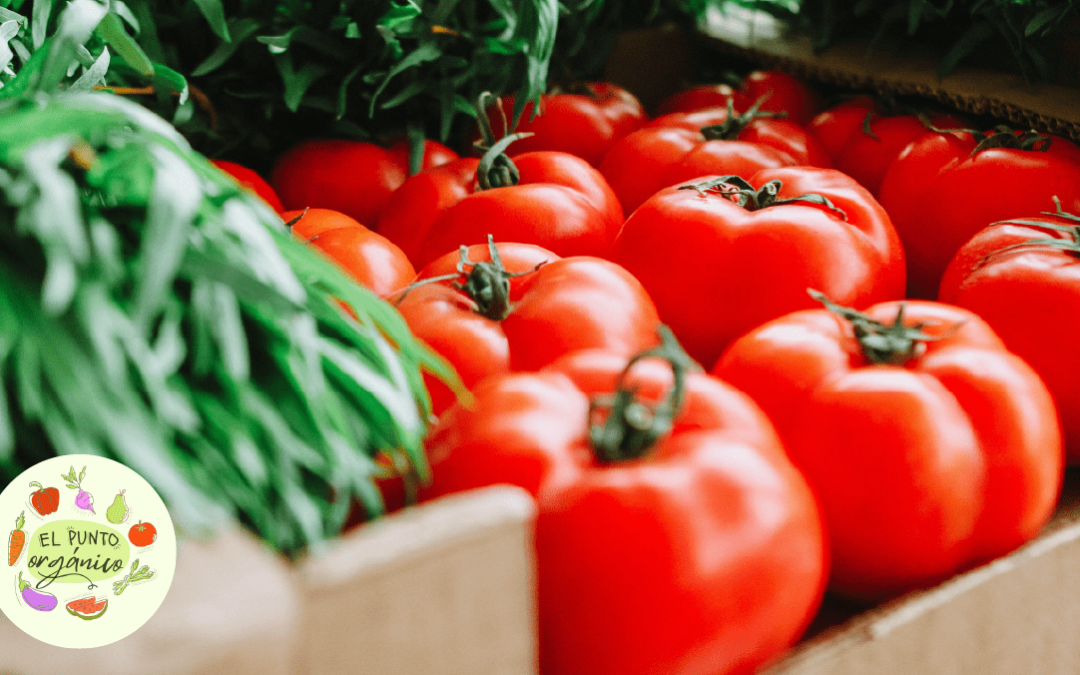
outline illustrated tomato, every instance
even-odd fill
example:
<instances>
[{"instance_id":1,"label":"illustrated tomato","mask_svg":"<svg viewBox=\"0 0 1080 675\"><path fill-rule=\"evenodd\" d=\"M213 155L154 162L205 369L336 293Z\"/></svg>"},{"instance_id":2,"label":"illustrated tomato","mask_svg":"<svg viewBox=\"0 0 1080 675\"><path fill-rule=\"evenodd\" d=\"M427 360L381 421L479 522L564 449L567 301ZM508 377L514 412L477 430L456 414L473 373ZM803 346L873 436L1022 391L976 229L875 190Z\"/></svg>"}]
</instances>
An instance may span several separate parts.
<instances>
[{"instance_id":1,"label":"illustrated tomato","mask_svg":"<svg viewBox=\"0 0 1080 675\"><path fill-rule=\"evenodd\" d=\"M614 260L640 279L657 306L662 321L670 326L690 354L702 364L711 365L731 341L766 321L814 304L805 292L808 287L819 288L843 302L861 304L904 297L904 253L887 214L871 195L851 178L835 170L806 167L793 167L759 171L747 180L737 177L702 178L699 182L668 188L658 193L631 215L615 242Z\"/></svg>"},{"instance_id":2,"label":"illustrated tomato","mask_svg":"<svg viewBox=\"0 0 1080 675\"><path fill-rule=\"evenodd\" d=\"M149 523L145 523L141 520L130 528L128 537L132 545L139 547L149 546L157 540L157 532L155 526Z\"/></svg>"},{"instance_id":3,"label":"illustrated tomato","mask_svg":"<svg viewBox=\"0 0 1080 675\"><path fill-rule=\"evenodd\" d=\"M666 187L707 175L733 175L748 176L765 169L799 165L816 160L828 167L828 158L816 143L800 130L792 129L792 123L770 118L768 112L749 110L736 114L732 108L725 112L714 109L686 117L670 119L672 125L650 126L631 134L613 146L605 157L600 169L618 197L625 213L630 214L650 197ZM691 126L694 122L706 123L696 129Z\"/></svg>"},{"instance_id":4,"label":"illustrated tomato","mask_svg":"<svg viewBox=\"0 0 1080 675\"><path fill-rule=\"evenodd\" d=\"M873 305L863 313L835 305L819 294L828 309L798 311L760 326L731 345L712 372L748 393L772 419L794 464L802 470L822 504L832 559L831 589L846 596L873 601L929 585L1008 552L1035 536L1053 512L1062 479L1062 444L1056 411L1049 392L1032 369L1009 350L981 318L957 307L929 301L893 302Z\"/></svg>"},{"instance_id":5,"label":"illustrated tomato","mask_svg":"<svg viewBox=\"0 0 1080 675\"><path fill-rule=\"evenodd\" d=\"M817 98L813 91L801 80L781 71L767 70L753 72L745 78L737 89L727 84L717 84L701 85L673 95L660 104L656 112L661 115L677 112L692 112L715 107L725 107L729 99L733 101L737 109L747 109L760 99L762 110L787 113L790 120L804 126L817 112Z\"/></svg>"},{"instance_id":6,"label":"illustrated tomato","mask_svg":"<svg viewBox=\"0 0 1080 675\"><path fill-rule=\"evenodd\" d=\"M270 185L256 172L239 164L224 160L210 160L216 167L232 176L239 184L253 192L277 212L281 213L284 209L280 200Z\"/></svg>"},{"instance_id":7,"label":"illustrated tomato","mask_svg":"<svg viewBox=\"0 0 1080 675\"><path fill-rule=\"evenodd\" d=\"M623 222L621 205L602 175L582 159L562 152L539 151L515 155L512 160L501 154L502 145L485 155L488 161L465 158L411 176L392 197L376 229L400 247L418 268L464 245L483 244L490 233L498 241L511 241L541 246L561 256L589 255L608 258L612 242Z\"/></svg>"},{"instance_id":8,"label":"illustrated tomato","mask_svg":"<svg viewBox=\"0 0 1080 675\"><path fill-rule=\"evenodd\" d=\"M407 286L415 277L415 270L401 249L384 237L343 214L327 209L305 209L307 210L285 212L282 216L288 222L293 222L291 229L293 235L321 251L340 266L359 284L384 297Z\"/></svg>"},{"instance_id":9,"label":"illustrated tomato","mask_svg":"<svg viewBox=\"0 0 1080 675\"><path fill-rule=\"evenodd\" d=\"M536 135L516 142L513 147L513 154L543 150L566 152L581 158L594 166L598 166L605 153L618 140L641 127L649 119L638 99L623 88L607 82L591 82L581 85L580 91L556 91L542 96L539 114L532 116L534 106L531 101L526 104L518 126L508 131L503 124L512 121L515 96L501 97L501 107L493 106L488 112L489 124L497 131L529 132Z\"/></svg>"},{"instance_id":10,"label":"illustrated tomato","mask_svg":"<svg viewBox=\"0 0 1080 675\"><path fill-rule=\"evenodd\" d=\"M994 224L982 230L963 246L946 269L939 291L939 300L968 309L986 321L1002 339L1009 350L1023 358L1041 377L1053 396L1061 418L1069 465L1080 465L1080 356L1072 346L1075 336L1080 334L1080 234L1077 216L1064 213L1058 215L1043 214Z\"/></svg>"},{"instance_id":11,"label":"illustrated tomato","mask_svg":"<svg viewBox=\"0 0 1080 675\"><path fill-rule=\"evenodd\" d=\"M869 97L860 97L843 103L819 114L806 126L807 131L820 138L835 168L853 177L877 197L886 171L891 163L911 144L932 130L927 124L942 130L955 130L967 128L968 122L959 116L943 113L929 113L923 121L915 114L900 108L891 108Z\"/></svg>"},{"instance_id":12,"label":"illustrated tomato","mask_svg":"<svg viewBox=\"0 0 1080 675\"><path fill-rule=\"evenodd\" d=\"M747 675L786 650L802 633L820 602L826 566L820 518L813 495L786 456L766 418L743 393L702 372L687 372L686 356L666 356L674 366L650 358L638 360L624 377L628 357L594 350L574 353L538 372L509 374L486 379L474 391L474 405L450 407L430 434L427 445L432 463L432 486L421 493L423 499L490 484L509 483L530 490L539 504L535 530L541 675L589 675L633 673Z\"/></svg>"},{"instance_id":13,"label":"illustrated tomato","mask_svg":"<svg viewBox=\"0 0 1080 675\"><path fill-rule=\"evenodd\" d=\"M926 134L907 148L890 166L882 183L880 201L891 217L904 246L908 265L908 296L922 298L936 298L943 271L960 247L987 224L1040 212L1058 196L1067 211L1080 211L1080 148L1062 137L1039 136L1033 132L1020 134L1001 129L989 134Z\"/></svg>"},{"instance_id":14,"label":"illustrated tomato","mask_svg":"<svg viewBox=\"0 0 1080 675\"><path fill-rule=\"evenodd\" d=\"M587 348L603 348L616 353L631 354L655 344L658 321L656 309L640 283L627 272L610 261L584 256L562 258L538 246L510 243L468 246L464 251L445 255L422 269L416 281L451 276L435 283L413 287L397 305L412 333L451 363L468 389L491 374L538 369L567 352ZM427 381L435 414L440 414L455 398L446 386L429 377Z\"/></svg>"},{"instance_id":15,"label":"illustrated tomato","mask_svg":"<svg viewBox=\"0 0 1080 675\"><path fill-rule=\"evenodd\" d=\"M294 146L278 159L272 173L271 182L286 210L296 210L311 207L331 209L343 213L364 224L375 224L389 197L408 177L408 143L402 140L386 148L372 143L334 139L313 139ZM457 154L439 143L427 140L425 146L422 168L437 166L458 158Z\"/></svg>"}]
</instances>

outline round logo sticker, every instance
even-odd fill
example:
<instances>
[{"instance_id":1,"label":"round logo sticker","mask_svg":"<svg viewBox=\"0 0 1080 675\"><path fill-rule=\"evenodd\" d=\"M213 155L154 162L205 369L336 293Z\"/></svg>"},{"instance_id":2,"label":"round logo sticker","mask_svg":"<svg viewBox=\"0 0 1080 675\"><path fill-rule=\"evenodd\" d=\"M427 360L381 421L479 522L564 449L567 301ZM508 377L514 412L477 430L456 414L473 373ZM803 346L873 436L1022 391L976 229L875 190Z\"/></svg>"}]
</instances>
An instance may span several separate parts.
<instances>
[{"instance_id":1,"label":"round logo sticker","mask_svg":"<svg viewBox=\"0 0 1080 675\"><path fill-rule=\"evenodd\" d=\"M172 521L158 493L140 476L123 464L95 455L63 455L40 462L24 472L0 493L0 533L7 529L6 565L0 573L0 609L14 624L33 637L48 644L70 648L90 648L106 645L128 636L143 625L158 609L171 586L176 564L176 540Z\"/></svg>"}]
</instances>

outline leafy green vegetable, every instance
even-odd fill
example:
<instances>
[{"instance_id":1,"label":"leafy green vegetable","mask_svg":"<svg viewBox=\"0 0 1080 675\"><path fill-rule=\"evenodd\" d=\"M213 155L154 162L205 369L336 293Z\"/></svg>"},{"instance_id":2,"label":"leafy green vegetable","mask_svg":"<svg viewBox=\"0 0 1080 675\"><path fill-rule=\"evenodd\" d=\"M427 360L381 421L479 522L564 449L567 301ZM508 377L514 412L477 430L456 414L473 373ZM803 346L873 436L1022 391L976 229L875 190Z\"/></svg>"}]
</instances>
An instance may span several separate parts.
<instances>
[{"instance_id":1,"label":"leafy green vegetable","mask_svg":"<svg viewBox=\"0 0 1080 675\"><path fill-rule=\"evenodd\" d=\"M123 97L103 92L46 93L68 77L53 49L73 55L79 38L91 42L95 22L67 19L67 10L45 43L34 71L20 70L21 93L0 99L0 480L9 481L31 464L53 454L89 453L109 456L139 471L163 495L178 526L193 531L214 527L232 514L279 550L292 556L337 534L355 498L374 516L384 508L372 480L382 472L379 455L402 455L420 478L428 476L421 445L430 405L423 383L422 369L456 384L451 368L415 340L394 308L354 284L316 253L290 238L278 216L206 161L166 121ZM359 318L354 320L335 304L334 297L346 302ZM96 76L93 63L80 78Z\"/></svg>"}]
</instances>

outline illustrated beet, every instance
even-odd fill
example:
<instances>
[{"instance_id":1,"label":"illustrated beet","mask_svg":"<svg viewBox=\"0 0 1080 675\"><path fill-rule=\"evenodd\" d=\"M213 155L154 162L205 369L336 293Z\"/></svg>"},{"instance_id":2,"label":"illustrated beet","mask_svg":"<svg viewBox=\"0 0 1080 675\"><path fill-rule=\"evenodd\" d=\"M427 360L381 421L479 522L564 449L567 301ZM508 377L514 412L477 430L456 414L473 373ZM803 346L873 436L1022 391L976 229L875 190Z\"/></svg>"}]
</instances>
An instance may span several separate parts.
<instances>
[{"instance_id":1,"label":"illustrated beet","mask_svg":"<svg viewBox=\"0 0 1080 675\"><path fill-rule=\"evenodd\" d=\"M48 593L39 592L33 588L30 583L23 581L20 572L17 579L17 583L21 594L23 598L29 606L39 611L51 611L57 607L58 601L56 597Z\"/></svg>"},{"instance_id":2,"label":"illustrated beet","mask_svg":"<svg viewBox=\"0 0 1080 675\"><path fill-rule=\"evenodd\" d=\"M86 467L84 466L82 470L76 478L73 466L70 467L69 474L62 476L67 483L66 488L79 490L75 500L75 505L79 508L90 512L96 514L92 506L94 501L92 495L81 488L81 480L85 477Z\"/></svg>"}]
</instances>

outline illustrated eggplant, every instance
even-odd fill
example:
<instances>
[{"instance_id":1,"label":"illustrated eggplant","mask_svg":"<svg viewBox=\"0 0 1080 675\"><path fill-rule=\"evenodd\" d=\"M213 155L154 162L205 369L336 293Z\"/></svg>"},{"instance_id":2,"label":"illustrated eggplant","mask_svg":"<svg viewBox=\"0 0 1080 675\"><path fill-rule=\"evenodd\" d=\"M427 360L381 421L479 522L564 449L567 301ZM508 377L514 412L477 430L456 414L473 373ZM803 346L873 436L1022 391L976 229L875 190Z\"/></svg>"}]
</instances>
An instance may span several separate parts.
<instances>
[{"instance_id":1,"label":"illustrated eggplant","mask_svg":"<svg viewBox=\"0 0 1080 675\"><path fill-rule=\"evenodd\" d=\"M56 597L48 593L39 592L33 588L30 583L23 581L20 572L17 579L17 584L20 592L23 598L29 606L39 611L51 611L57 607L58 601Z\"/></svg>"}]
</instances>

